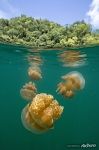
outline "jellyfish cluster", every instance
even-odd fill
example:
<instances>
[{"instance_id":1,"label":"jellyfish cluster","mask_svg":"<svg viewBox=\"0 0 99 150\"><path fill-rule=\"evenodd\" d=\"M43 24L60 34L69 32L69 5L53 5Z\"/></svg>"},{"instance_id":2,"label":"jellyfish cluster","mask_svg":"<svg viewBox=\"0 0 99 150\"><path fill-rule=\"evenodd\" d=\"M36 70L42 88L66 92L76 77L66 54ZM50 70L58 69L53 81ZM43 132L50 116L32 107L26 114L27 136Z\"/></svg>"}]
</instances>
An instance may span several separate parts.
<instances>
[{"instance_id":1,"label":"jellyfish cluster","mask_svg":"<svg viewBox=\"0 0 99 150\"><path fill-rule=\"evenodd\" d=\"M38 93L37 87L36 86L34 82L35 81L42 79L41 71L40 68L40 64L41 60L38 60L38 59L31 56L31 57L28 58L29 64L30 62L30 66L28 69L28 75L31 80L33 80L33 82L31 81L27 83L24 84L20 91L20 94L22 98L28 101L28 103L23 109L21 113L21 117L22 123L25 128L33 133L37 133L37 134L45 132L54 127L54 123L59 119L63 111L63 106L60 105L57 100L55 100L53 96L50 94L42 93Z\"/></svg>"},{"instance_id":2,"label":"jellyfish cluster","mask_svg":"<svg viewBox=\"0 0 99 150\"><path fill-rule=\"evenodd\" d=\"M74 71L72 72L71 72L61 77L63 81L60 82L57 86L57 91L56 89L57 92L65 97L71 98L72 97L75 95L76 91L83 89L85 85L85 80L81 73Z\"/></svg>"},{"instance_id":3,"label":"jellyfish cluster","mask_svg":"<svg viewBox=\"0 0 99 150\"><path fill-rule=\"evenodd\" d=\"M36 55L32 56L34 55L30 55L27 57L28 63L29 61L28 75L31 80L30 82L26 83L25 82L25 86L24 84L20 91L21 97L26 100L28 101L32 101L32 100L37 94L37 88L34 82L34 81L42 79L41 71L40 66L42 63L43 62L41 58L39 58L41 57L37 55L36 57Z\"/></svg>"},{"instance_id":4,"label":"jellyfish cluster","mask_svg":"<svg viewBox=\"0 0 99 150\"><path fill-rule=\"evenodd\" d=\"M27 60L28 60L29 63L28 74L30 81L24 84L22 88L20 90L20 94L23 99L27 100L28 104L24 107L21 113L21 118L23 126L29 131L33 133L39 134L42 133L49 131L49 130L54 128L55 122L61 117L63 113L64 107L59 104L58 100L55 99L53 95L45 93L39 92L36 86L36 81L42 79L42 73L40 67L40 66L43 62L40 56L35 57L35 56L30 55ZM72 98L78 91L83 89L85 85L85 80L82 74L76 71L72 71L72 72L66 74L62 76L61 75L61 79L60 83L57 84L57 88L56 91L57 93L62 95L65 98ZM76 53L75 51L73 52L69 51L65 53L67 54L61 54L62 60L64 62L68 62L69 64L73 64L73 63L78 61L82 57L79 57L79 52Z\"/></svg>"}]
</instances>

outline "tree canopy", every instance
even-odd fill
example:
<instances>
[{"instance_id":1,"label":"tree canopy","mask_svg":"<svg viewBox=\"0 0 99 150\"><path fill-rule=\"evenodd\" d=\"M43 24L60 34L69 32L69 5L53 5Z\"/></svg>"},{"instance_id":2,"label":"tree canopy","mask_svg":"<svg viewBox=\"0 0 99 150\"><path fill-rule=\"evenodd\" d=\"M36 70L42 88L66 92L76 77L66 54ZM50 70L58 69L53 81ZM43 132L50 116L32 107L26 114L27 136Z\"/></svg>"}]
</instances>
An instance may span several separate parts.
<instances>
[{"instance_id":1,"label":"tree canopy","mask_svg":"<svg viewBox=\"0 0 99 150\"><path fill-rule=\"evenodd\" d=\"M94 44L99 44L99 29L94 32L93 33L91 25L88 24L83 21L78 21L70 25L62 26L59 24L46 20L39 19L35 19L31 17L28 17L24 15L19 16L21 17L17 17L9 19L0 19L0 42L7 42L16 44L20 44L38 48L44 47L42 48L57 48L72 47Z\"/></svg>"}]
</instances>

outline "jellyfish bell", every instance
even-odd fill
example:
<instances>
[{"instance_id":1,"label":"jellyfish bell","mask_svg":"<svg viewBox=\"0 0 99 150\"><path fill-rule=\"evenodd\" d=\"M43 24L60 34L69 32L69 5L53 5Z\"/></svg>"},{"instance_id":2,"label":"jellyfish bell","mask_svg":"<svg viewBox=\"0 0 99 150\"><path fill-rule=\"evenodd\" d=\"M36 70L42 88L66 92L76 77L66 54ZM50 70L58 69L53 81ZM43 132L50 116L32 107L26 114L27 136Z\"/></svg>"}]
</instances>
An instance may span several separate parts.
<instances>
[{"instance_id":1,"label":"jellyfish bell","mask_svg":"<svg viewBox=\"0 0 99 150\"><path fill-rule=\"evenodd\" d=\"M70 98L74 96L76 91L83 89L85 85L85 80L81 73L74 71L72 72L71 72L61 77L63 80L63 81L58 84L57 89L56 91L61 94L65 97L66 97Z\"/></svg>"},{"instance_id":2,"label":"jellyfish bell","mask_svg":"<svg viewBox=\"0 0 99 150\"><path fill-rule=\"evenodd\" d=\"M30 104L30 109L29 109L32 116L35 120L37 122L41 124L39 125L43 127L47 127L47 125L40 119L44 116L43 114L45 111L46 109L45 117L47 117L47 115L53 118L53 121L54 123L54 119L55 120L59 118L54 118L55 117L53 112L54 110L54 109L56 106L56 100L53 99L55 98L51 95L46 94L44 93L40 93L42 94L37 94L33 100L31 106ZM57 103L58 107L58 111L59 113L58 117L60 117L61 113L62 113L63 107L58 104ZM52 103L54 106L54 107L52 107Z\"/></svg>"},{"instance_id":3,"label":"jellyfish bell","mask_svg":"<svg viewBox=\"0 0 99 150\"><path fill-rule=\"evenodd\" d=\"M56 101L52 95L49 95L45 93L40 93L42 94L37 94L33 99L31 103L26 106L23 110L21 114L21 119L23 124L25 128L34 133L42 133L47 131L48 130L53 128L54 124L55 121L59 119L63 111L63 106L60 106L58 102Z\"/></svg>"},{"instance_id":4,"label":"jellyfish bell","mask_svg":"<svg viewBox=\"0 0 99 150\"><path fill-rule=\"evenodd\" d=\"M53 113L52 115L53 111L50 107L47 107L43 112L41 119L41 121L46 125L44 126L49 128L52 127L53 123L53 116L52 118Z\"/></svg>"},{"instance_id":5,"label":"jellyfish bell","mask_svg":"<svg viewBox=\"0 0 99 150\"><path fill-rule=\"evenodd\" d=\"M64 96L70 98L74 96L74 92L71 90L69 91L67 91Z\"/></svg>"},{"instance_id":6,"label":"jellyfish bell","mask_svg":"<svg viewBox=\"0 0 99 150\"><path fill-rule=\"evenodd\" d=\"M74 86L71 80L67 80L67 81L60 82L57 86L58 87L56 91L61 91L59 92L63 93L72 89L73 89Z\"/></svg>"},{"instance_id":7,"label":"jellyfish bell","mask_svg":"<svg viewBox=\"0 0 99 150\"><path fill-rule=\"evenodd\" d=\"M76 71L73 71L61 77L62 79L66 81L69 80L72 82L75 87L75 88L79 90L84 88L85 86L85 80L81 73L80 73Z\"/></svg>"},{"instance_id":8,"label":"jellyfish bell","mask_svg":"<svg viewBox=\"0 0 99 150\"><path fill-rule=\"evenodd\" d=\"M61 93L61 94L66 92L66 88L64 84L65 83L60 82L57 86L57 88L56 92Z\"/></svg>"},{"instance_id":9,"label":"jellyfish bell","mask_svg":"<svg viewBox=\"0 0 99 150\"><path fill-rule=\"evenodd\" d=\"M70 82L60 82L62 83L58 84L58 87L56 91L59 91L57 92L61 94L65 97L66 97L70 98L74 96L73 87L72 83Z\"/></svg>"},{"instance_id":10,"label":"jellyfish bell","mask_svg":"<svg viewBox=\"0 0 99 150\"><path fill-rule=\"evenodd\" d=\"M36 134L40 134L46 132L47 130L46 128L46 130L38 125L33 119L30 114L28 110L29 104L24 108L23 109L21 113L21 121L25 129L26 129L31 132Z\"/></svg>"},{"instance_id":11,"label":"jellyfish bell","mask_svg":"<svg viewBox=\"0 0 99 150\"><path fill-rule=\"evenodd\" d=\"M30 82L28 83L26 83L23 87L27 89L32 90L36 92L37 92L37 89L34 83Z\"/></svg>"},{"instance_id":12,"label":"jellyfish bell","mask_svg":"<svg viewBox=\"0 0 99 150\"><path fill-rule=\"evenodd\" d=\"M34 68L36 67L29 67L28 72L29 77L34 80L38 80L42 78L41 72L39 68L38 70L38 67Z\"/></svg>"},{"instance_id":13,"label":"jellyfish bell","mask_svg":"<svg viewBox=\"0 0 99 150\"><path fill-rule=\"evenodd\" d=\"M26 100L31 101L32 99L35 95L36 94L32 91L27 89L22 89L21 88L20 93L23 99L24 98Z\"/></svg>"},{"instance_id":14,"label":"jellyfish bell","mask_svg":"<svg viewBox=\"0 0 99 150\"><path fill-rule=\"evenodd\" d=\"M32 70L36 70L40 72L41 72L39 65L37 63L33 62L34 63L30 63L30 68L34 69Z\"/></svg>"},{"instance_id":15,"label":"jellyfish bell","mask_svg":"<svg viewBox=\"0 0 99 150\"><path fill-rule=\"evenodd\" d=\"M20 91L21 97L26 100L30 101L34 98L32 97L35 97L37 93L37 89L34 83L30 82L28 83L26 83L22 88Z\"/></svg>"}]
</instances>

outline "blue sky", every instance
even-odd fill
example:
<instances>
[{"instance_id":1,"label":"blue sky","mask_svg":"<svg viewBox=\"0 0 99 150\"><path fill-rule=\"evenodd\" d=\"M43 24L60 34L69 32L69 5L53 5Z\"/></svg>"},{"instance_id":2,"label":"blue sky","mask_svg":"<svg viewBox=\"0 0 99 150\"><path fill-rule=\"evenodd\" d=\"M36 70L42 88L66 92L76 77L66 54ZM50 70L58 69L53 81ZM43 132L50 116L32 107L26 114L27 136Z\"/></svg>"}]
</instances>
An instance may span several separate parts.
<instances>
[{"instance_id":1,"label":"blue sky","mask_svg":"<svg viewBox=\"0 0 99 150\"><path fill-rule=\"evenodd\" d=\"M83 19L90 22L93 26L98 27L99 27L99 0L48 0L50 1L46 0L0 0L0 18L4 17L5 18L9 18L21 15L22 14L26 14L27 16L31 16L35 18L50 19L48 20L54 21L63 25L72 23L79 20L83 20ZM98 4L98 8L97 6Z\"/></svg>"}]
</instances>

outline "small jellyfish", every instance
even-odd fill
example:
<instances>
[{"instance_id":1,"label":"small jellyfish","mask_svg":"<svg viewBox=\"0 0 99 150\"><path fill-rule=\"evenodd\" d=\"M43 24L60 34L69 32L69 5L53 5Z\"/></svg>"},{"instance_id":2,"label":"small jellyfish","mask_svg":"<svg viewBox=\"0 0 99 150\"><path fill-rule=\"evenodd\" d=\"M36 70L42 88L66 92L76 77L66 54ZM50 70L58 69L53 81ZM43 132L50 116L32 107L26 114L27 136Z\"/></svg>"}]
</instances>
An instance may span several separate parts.
<instances>
[{"instance_id":1,"label":"small jellyfish","mask_svg":"<svg viewBox=\"0 0 99 150\"><path fill-rule=\"evenodd\" d=\"M53 99L55 98L51 95L49 95L45 93L40 93L42 94L37 94L33 99L31 103L26 106L22 111L21 115L21 119L24 127L30 131L34 133L40 134L38 133L43 133L53 128L55 121L59 119L63 111L63 106L60 106L58 102L56 102L58 101Z\"/></svg>"},{"instance_id":2,"label":"small jellyfish","mask_svg":"<svg viewBox=\"0 0 99 150\"><path fill-rule=\"evenodd\" d=\"M34 83L30 82L28 83L26 83L22 88L20 91L20 93L22 97L23 98L29 101L30 101L34 98L32 97L35 97L37 93L37 89Z\"/></svg>"},{"instance_id":3,"label":"small jellyfish","mask_svg":"<svg viewBox=\"0 0 99 150\"><path fill-rule=\"evenodd\" d=\"M61 77L61 78L64 80L57 85L57 90L56 91L61 94L65 97L66 97L70 98L74 96L75 92L84 88L85 84L85 80L81 73L75 71L71 72Z\"/></svg>"},{"instance_id":4,"label":"small jellyfish","mask_svg":"<svg viewBox=\"0 0 99 150\"><path fill-rule=\"evenodd\" d=\"M42 78L41 71L39 67L37 66L31 66L30 68L29 66L28 73L29 77L34 80L38 80Z\"/></svg>"}]
</instances>

